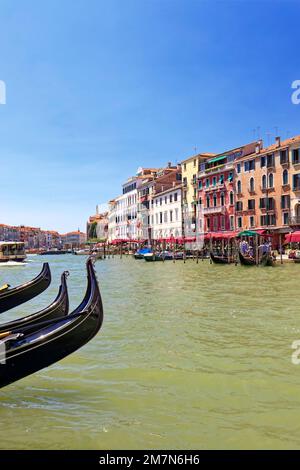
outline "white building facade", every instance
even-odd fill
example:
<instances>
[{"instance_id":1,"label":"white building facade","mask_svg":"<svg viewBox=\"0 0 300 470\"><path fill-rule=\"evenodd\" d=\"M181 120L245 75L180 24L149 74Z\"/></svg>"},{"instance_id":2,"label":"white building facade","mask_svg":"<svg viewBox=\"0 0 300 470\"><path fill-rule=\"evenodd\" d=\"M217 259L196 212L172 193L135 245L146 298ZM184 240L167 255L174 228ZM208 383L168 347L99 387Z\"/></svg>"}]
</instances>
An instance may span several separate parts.
<instances>
[{"instance_id":1,"label":"white building facade","mask_svg":"<svg viewBox=\"0 0 300 470\"><path fill-rule=\"evenodd\" d=\"M182 190L181 185L174 185L172 188L155 194L151 202L150 215L150 222L152 229L152 236L154 240L161 240L173 238L178 238L183 236L182 229Z\"/></svg>"}]
</instances>

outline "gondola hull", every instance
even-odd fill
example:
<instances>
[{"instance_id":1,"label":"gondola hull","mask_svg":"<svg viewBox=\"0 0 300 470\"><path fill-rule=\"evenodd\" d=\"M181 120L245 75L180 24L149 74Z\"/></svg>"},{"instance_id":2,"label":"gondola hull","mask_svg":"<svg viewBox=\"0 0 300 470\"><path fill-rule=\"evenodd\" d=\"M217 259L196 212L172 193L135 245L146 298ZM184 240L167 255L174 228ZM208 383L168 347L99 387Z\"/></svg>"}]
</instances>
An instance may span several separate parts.
<instances>
[{"instance_id":1,"label":"gondola hull","mask_svg":"<svg viewBox=\"0 0 300 470\"><path fill-rule=\"evenodd\" d=\"M255 266L256 264L256 263L255 259L247 257L246 257L239 252L239 258L241 265L248 266Z\"/></svg>"},{"instance_id":2,"label":"gondola hull","mask_svg":"<svg viewBox=\"0 0 300 470\"><path fill-rule=\"evenodd\" d=\"M272 256L270 255L263 255L261 259L260 264L265 267L271 267L275 265L275 262Z\"/></svg>"},{"instance_id":3,"label":"gondola hull","mask_svg":"<svg viewBox=\"0 0 300 470\"><path fill-rule=\"evenodd\" d=\"M84 299L80 306L71 314L64 318L59 320L55 320L48 325L33 333L24 336L19 339L8 340L6 348L5 363L0 364L0 387L3 387L23 378L48 366L62 359L77 350L93 338L97 333L101 327L103 320L103 310L101 297L94 269L92 263L89 259L87 263L88 271L88 288Z\"/></svg>"},{"instance_id":4,"label":"gondola hull","mask_svg":"<svg viewBox=\"0 0 300 470\"><path fill-rule=\"evenodd\" d=\"M211 261L216 264L226 264L230 263L230 262L227 257L222 256L218 256L214 255L211 251L210 255Z\"/></svg>"},{"instance_id":5,"label":"gondola hull","mask_svg":"<svg viewBox=\"0 0 300 470\"><path fill-rule=\"evenodd\" d=\"M33 331L37 328L35 325L40 322L57 318L67 315L69 310L69 302L66 278L68 274L67 272L64 272L61 277L61 283L58 294L56 298L49 306L42 310L34 314L29 315L20 319L0 324L0 334L9 331L13 332L18 329L22 328L22 332L26 326L26 332Z\"/></svg>"},{"instance_id":6,"label":"gondola hull","mask_svg":"<svg viewBox=\"0 0 300 470\"><path fill-rule=\"evenodd\" d=\"M2 313L26 302L30 300L35 297L41 293L50 285L51 281L51 274L50 269L48 263L44 263L41 273L37 277L30 281L24 284L11 289L6 290L2 293L0 293L0 313Z\"/></svg>"}]
</instances>

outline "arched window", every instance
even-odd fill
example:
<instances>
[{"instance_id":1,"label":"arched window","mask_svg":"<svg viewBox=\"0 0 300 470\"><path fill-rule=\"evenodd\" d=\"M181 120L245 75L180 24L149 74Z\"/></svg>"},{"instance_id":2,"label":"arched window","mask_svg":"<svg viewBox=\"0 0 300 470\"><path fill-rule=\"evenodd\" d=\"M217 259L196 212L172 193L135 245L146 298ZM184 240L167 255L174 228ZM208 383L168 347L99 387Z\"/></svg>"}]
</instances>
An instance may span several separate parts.
<instances>
[{"instance_id":1,"label":"arched window","mask_svg":"<svg viewBox=\"0 0 300 470\"><path fill-rule=\"evenodd\" d=\"M234 194L231 190L230 195L230 205L233 205L234 203Z\"/></svg>"},{"instance_id":2,"label":"arched window","mask_svg":"<svg viewBox=\"0 0 300 470\"><path fill-rule=\"evenodd\" d=\"M210 206L210 198L208 195L206 198L206 207L209 208Z\"/></svg>"},{"instance_id":3,"label":"arched window","mask_svg":"<svg viewBox=\"0 0 300 470\"><path fill-rule=\"evenodd\" d=\"M271 172L269 175L269 188L273 188L273 179L274 181L273 175Z\"/></svg>"},{"instance_id":4,"label":"arched window","mask_svg":"<svg viewBox=\"0 0 300 470\"><path fill-rule=\"evenodd\" d=\"M263 175L262 178L262 189L266 189L267 185L267 182L266 175Z\"/></svg>"},{"instance_id":5,"label":"arched window","mask_svg":"<svg viewBox=\"0 0 300 470\"><path fill-rule=\"evenodd\" d=\"M242 188L241 181L238 181L237 184L237 193L240 194L241 194L242 190Z\"/></svg>"},{"instance_id":6,"label":"arched window","mask_svg":"<svg viewBox=\"0 0 300 470\"><path fill-rule=\"evenodd\" d=\"M224 206L225 200L224 193L221 193L221 206Z\"/></svg>"},{"instance_id":7,"label":"arched window","mask_svg":"<svg viewBox=\"0 0 300 470\"><path fill-rule=\"evenodd\" d=\"M254 179L252 176L250 179L249 186L250 192L254 192L255 188L255 184Z\"/></svg>"},{"instance_id":8,"label":"arched window","mask_svg":"<svg viewBox=\"0 0 300 470\"><path fill-rule=\"evenodd\" d=\"M217 196L215 193L213 196L213 204L215 208L217 205Z\"/></svg>"},{"instance_id":9,"label":"arched window","mask_svg":"<svg viewBox=\"0 0 300 470\"><path fill-rule=\"evenodd\" d=\"M283 172L283 185L287 185L288 183L288 171L285 169Z\"/></svg>"}]
</instances>

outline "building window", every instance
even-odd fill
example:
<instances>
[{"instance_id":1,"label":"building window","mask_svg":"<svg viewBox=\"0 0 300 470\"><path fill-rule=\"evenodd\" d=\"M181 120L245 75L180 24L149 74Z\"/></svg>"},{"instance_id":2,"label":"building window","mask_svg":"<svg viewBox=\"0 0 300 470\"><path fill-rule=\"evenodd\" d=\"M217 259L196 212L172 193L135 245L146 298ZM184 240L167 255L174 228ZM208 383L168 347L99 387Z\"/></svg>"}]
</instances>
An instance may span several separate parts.
<instances>
[{"instance_id":1,"label":"building window","mask_svg":"<svg viewBox=\"0 0 300 470\"><path fill-rule=\"evenodd\" d=\"M159 223L162 224L163 220L163 214L161 211L159 214Z\"/></svg>"},{"instance_id":2,"label":"building window","mask_svg":"<svg viewBox=\"0 0 300 470\"><path fill-rule=\"evenodd\" d=\"M217 197L215 193L213 196L213 206L216 207L217 205Z\"/></svg>"},{"instance_id":3,"label":"building window","mask_svg":"<svg viewBox=\"0 0 300 470\"><path fill-rule=\"evenodd\" d=\"M170 222L173 222L173 212L174 211L170 210Z\"/></svg>"},{"instance_id":4,"label":"building window","mask_svg":"<svg viewBox=\"0 0 300 470\"><path fill-rule=\"evenodd\" d=\"M160 207L162 204L162 198L160 198Z\"/></svg>"},{"instance_id":5,"label":"building window","mask_svg":"<svg viewBox=\"0 0 300 470\"><path fill-rule=\"evenodd\" d=\"M284 209L290 209L290 195L282 195L281 198L281 208Z\"/></svg>"},{"instance_id":6,"label":"building window","mask_svg":"<svg viewBox=\"0 0 300 470\"><path fill-rule=\"evenodd\" d=\"M266 166L266 158L265 156L261 156L260 164L261 168L262 168Z\"/></svg>"},{"instance_id":7,"label":"building window","mask_svg":"<svg viewBox=\"0 0 300 470\"><path fill-rule=\"evenodd\" d=\"M216 231L218 230L218 217L215 216L213 219L213 230Z\"/></svg>"},{"instance_id":8,"label":"building window","mask_svg":"<svg viewBox=\"0 0 300 470\"><path fill-rule=\"evenodd\" d=\"M255 210L255 199L249 199L248 202L248 210Z\"/></svg>"},{"instance_id":9,"label":"building window","mask_svg":"<svg viewBox=\"0 0 300 470\"><path fill-rule=\"evenodd\" d=\"M260 206L259 204L260 209L273 210L274 210L275 206L275 203L274 198L260 198Z\"/></svg>"},{"instance_id":10,"label":"building window","mask_svg":"<svg viewBox=\"0 0 300 470\"><path fill-rule=\"evenodd\" d=\"M266 214L268 215L263 215L260 217L261 225L264 226L272 225L276 225L276 219L275 214L270 214L272 215Z\"/></svg>"},{"instance_id":11,"label":"building window","mask_svg":"<svg viewBox=\"0 0 300 470\"><path fill-rule=\"evenodd\" d=\"M233 181L233 174L231 171L228 176L228 181L231 182Z\"/></svg>"},{"instance_id":12,"label":"building window","mask_svg":"<svg viewBox=\"0 0 300 470\"><path fill-rule=\"evenodd\" d=\"M175 220L178 221L178 208L176 208L175 211Z\"/></svg>"},{"instance_id":13,"label":"building window","mask_svg":"<svg viewBox=\"0 0 300 470\"><path fill-rule=\"evenodd\" d=\"M199 190L202 190L202 180L200 180L199 183L198 188L199 186Z\"/></svg>"},{"instance_id":14,"label":"building window","mask_svg":"<svg viewBox=\"0 0 300 470\"><path fill-rule=\"evenodd\" d=\"M156 224L158 224L158 212L157 214L156 212L155 217Z\"/></svg>"},{"instance_id":15,"label":"building window","mask_svg":"<svg viewBox=\"0 0 300 470\"><path fill-rule=\"evenodd\" d=\"M287 212L283 212L283 223L284 225L288 225L289 221L289 213Z\"/></svg>"},{"instance_id":16,"label":"building window","mask_svg":"<svg viewBox=\"0 0 300 470\"><path fill-rule=\"evenodd\" d=\"M237 193L240 194L242 193L242 188L241 181L238 181L237 184Z\"/></svg>"},{"instance_id":17,"label":"building window","mask_svg":"<svg viewBox=\"0 0 300 470\"><path fill-rule=\"evenodd\" d=\"M254 160L245 161L244 164L244 171L247 172L253 170L255 170L255 160L253 159Z\"/></svg>"},{"instance_id":18,"label":"building window","mask_svg":"<svg viewBox=\"0 0 300 470\"><path fill-rule=\"evenodd\" d=\"M253 177L251 177L250 180L249 188L250 192L254 192L255 190L255 182Z\"/></svg>"},{"instance_id":19,"label":"building window","mask_svg":"<svg viewBox=\"0 0 300 470\"><path fill-rule=\"evenodd\" d=\"M230 205L233 205L234 203L234 194L232 190L230 193Z\"/></svg>"},{"instance_id":20,"label":"building window","mask_svg":"<svg viewBox=\"0 0 300 470\"><path fill-rule=\"evenodd\" d=\"M221 230L225 230L225 216L221 216Z\"/></svg>"},{"instance_id":21,"label":"building window","mask_svg":"<svg viewBox=\"0 0 300 470\"><path fill-rule=\"evenodd\" d=\"M167 196L165 196L165 204L167 204Z\"/></svg>"},{"instance_id":22,"label":"building window","mask_svg":"<svg viewBox=\"0 0 300 470\"><path fill-rule=\"evenodd\" d=\"M300 149L294 149L292 155L292 163L295 164L299 164L300 162Z\"/></svg>"},{"instance_id":23,"label":"building window","mask_svg":"<svg viewBox=\"0 0 300 470\"><path fill-rule=\"evenodd\" d=\"M199 206L202 206L202 198L200 197L198 201Z\"/></svg>"},{"instance_id":24,"label":"building window","mask_svg":"<svg viewBox=\"0 0 300 470\"><path fill-rule=\"evenodd\" d=\"M174 194L174 202L177 202L178 198L178 196L177 192L175 193Z\"/></svg>"},{"instance_id":25,"label":"building window","mask_svg":"<svg viewBox=\"0 0 300 470\"><path fill-rule=\"evenodd\" d=\"M241 171L241 165L239 162L237 165L237 173L239 174Z\"/></svg>"},{"instance_id":26,"label":"building window","mask_svg":"<svg viewBox=\"0 0 300 470\"><path fill-rule=\"evenodd\" d=\"M293 175L293 190L299 191L300 189L300 173L298 174Z\"/></svg>"},{"instance_id":27,"label":"building window","mask_svg":"<svg viewBox=\"0 0 300 470\"><path fill-rule=\"evenodd\" d=\"M249 225L252 229L255 225L255 221L254 216L250 216L249 219Z\"/></svg>"},{"instance_id":28,"label":"building window","mask_svg":"<svg viewBox=\"0 0 300 470\"><path fill-rule=\"evenodd\" d=\"M288 150L284 150L280 151L280 164L284 164L288 163L289 160L288 155Z\"/></svg>"},{"instance_id":29,"label":"building window","mask_svg":"<svg viewBox=\"0 0 300 470\"><path fill-rule=\"evenodd\" d=\"M243 202L241 201L237 201L236 204L236 211L243 211Z\"/></svg>"},{"instance_id":30,"label":"building window","mask_svg":"<svg viewBox=\"0 0 300 470\"><path fill-rule=\"evenodd\" d=\"M283 185L287 185L288 183L288 171L285 169L283 172L282 181L283 179Z\"/></svg>"},{"instance_id":31,"label":"building window","mask_svg":"<svg viewBox=\"0 0 300 470\"><path fill-rule=\"evenodd\" d=\"M193 162L193 166L196 167L196 159L194 159Z\"/></svg>"},{"instance_id":32,"label":"building window","mask_svg":"<svg viewBox=\"0 0 300 470\"><path fill-rule=\"evenodd\" d=\"M216 177L213 177L213 181L212 179L213 183L214 188L216 185L217 180Z\"/></svg>"},{"instance_id":33,"label":"building window","mask_svg":"<svg viewBox=\"0 0 300 470\"><path fill-rule=\"evenodd\" d=\"M168 221L168 219L167 214L168 214L166 210L164 213L164 223L167 223Z\"/></svg>"},{"instance_id":34,"label":"building window","mask_svg":"<svg viewBox=\"0 0 300 470\"><path fill-rule=\"evenodd\" d=\"M170 203L174 202L173 201L173 196L174 195L170 194Z\"/></svg>"},{"instance_id":35,"label":"building window","mask_svg":"<svg viewBox=\"0 0 300 470\"><path fill-rule=\"evenodd\" d=\"M221 197L220 198L221 202L221 206L224 206L225 204L225 200L224 193L221 193Z\"/></svg>"},{"instance_id":36,"label":"building window","mask_svg":"<svg viewBox=\"0 0 300 470\"><path fill-rule=\"evenodd\" d=\"M242 228L242 217L238 217L237 220L237 224L238 228Z\"/></svg>"},{"instance_id":37,"label":"building window","mask_svg":"<svg viewBox=\"0 0 300 470\"><path fill-rule=\"evenodd\" d=\"M209 208L210 206L210 198L208 195L206 198L206 207Z\"/></svg>"},{"instance_id":38,"label":"building window","mask_svg":"<svg viewBox=\"0 0 300 470\"><path fill-rule=\"evenodd\" d=\"M186 163L183 164L184 171L186 171Z\"/></svg>"},{"instance_id":39,"label":"building window","mask_svg":"<svg viewBox=\"0 0 300 470\"><path fill-rule=\"evenodd\" d=\"M267 180L266 175L263 175L262 178L262 189L264 189L264 191L267 187Z\"/></svg>"},{"instance_id":40,"label":"building window","mask_svg":"<svg viewBox=\"0 0 300 470\"><path fill-rule=\"evenodd\" d=\"M207 230L210 230L210 218L208 218L207 221Z\"/></svg>"},{"instance_id":41,"label":"building window","mask_svg":"<svg viewBox=\"0 0 300 470\"><path fill-rule=\"evenodd\" d=\"M274 180L272 172L270 175L269 173L269 188L273 188L274 186Z\"/></svg>"},{"instance_id":42,"label":"building window","mask_svg":"<svg viewBox=\"0 0 300 470\"><path fill-rule=\"evenodd\" d=\"M206 180L206 188L209 188L210 184L210 182L209 178L207 179Z\"/></svg>"},{"instance_id":43,"label":"building window","mask_svg":"<svg viewBox=\"0 0 300 470\"><path fill-rule=\"evenodd\" d=\"M230 221L230 230L234 230L234 216L230 216L229 223Z\"/></svg>"},{"instance_id":44,"label":"building window","mask_svg":"<svg viewBox=\"0 0 300 470\"><path fill-rule=\"evenodd\" d=\"M274 166L274 154L268 154L267 157L267 168L275 167Z\"/></svg>"}]
</instances>

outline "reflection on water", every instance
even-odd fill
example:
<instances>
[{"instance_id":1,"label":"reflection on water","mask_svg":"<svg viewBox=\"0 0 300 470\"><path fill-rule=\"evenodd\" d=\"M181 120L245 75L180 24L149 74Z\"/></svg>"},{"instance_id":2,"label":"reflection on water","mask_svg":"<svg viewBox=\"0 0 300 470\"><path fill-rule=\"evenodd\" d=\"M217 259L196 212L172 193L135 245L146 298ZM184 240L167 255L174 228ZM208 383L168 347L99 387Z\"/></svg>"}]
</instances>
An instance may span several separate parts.
<instances>
[{"instance_id":1,"label":"reflection on water","mask_svg":"<svg viewBox=\"0 0 300 470\"><path fill-rule=\"evenodd\" d=\"M104 304L105 318L101 333L84 348L57 364L10 386L0 390L0 448L49 448L54 449L93 448L102 449L125 448L300 448L300 429L298 415L300 404L300 367L291 364L292 342L300 338L300 304L298 290L300 267L294 264L267 268L210 265L208 261L148 263L122 257L96 262ZM79 304L84 294L86 277L84 266L85 257L67 255L47 257L53 273L53 282L46 292L19 308L2 315L3 321L37 311L51 302L56 297L61 271L68 268L71 274L68 280L72 308ZM25 267L0 270L0 283L20 284L38 274L45 257L35 256Z\"/></svg>"}]
</instances>

